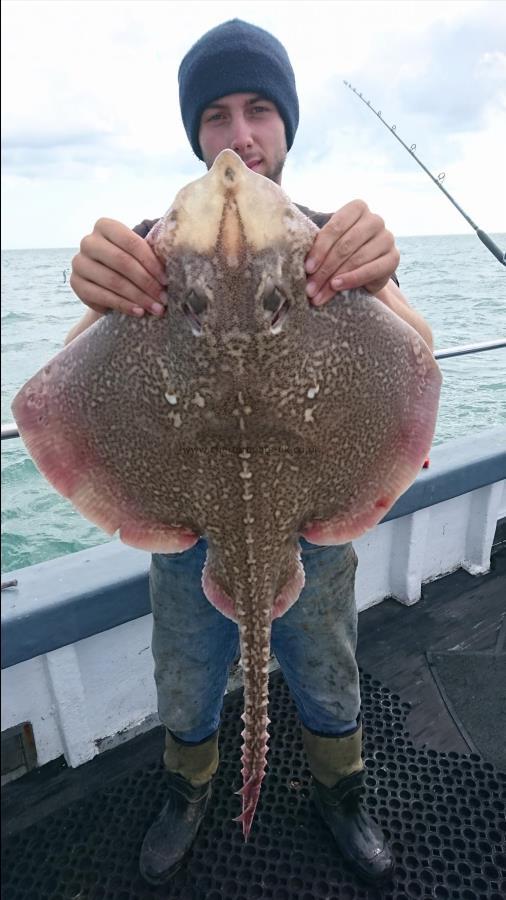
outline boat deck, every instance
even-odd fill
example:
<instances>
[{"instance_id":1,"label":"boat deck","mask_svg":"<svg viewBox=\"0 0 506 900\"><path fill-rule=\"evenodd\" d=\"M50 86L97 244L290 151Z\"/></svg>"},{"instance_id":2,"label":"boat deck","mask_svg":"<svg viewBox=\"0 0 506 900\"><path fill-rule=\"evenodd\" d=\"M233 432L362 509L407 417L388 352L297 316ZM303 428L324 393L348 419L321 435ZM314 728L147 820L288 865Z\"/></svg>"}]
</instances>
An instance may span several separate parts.
<instances>
[{"instance_id":1,"label":"boat deck","mask_svg":"<svg viewBox=\"0 0 506 900\"><path fill-rule=\"evenodd\" d=\"M502 900L506 895L506 815L505 713L506 548L497 541L490 574L473 578L462 570L424 587L422 601L409 608L390 600L361 613L358 655L362 679L367 805L391 839L397 865L394 880L381 890L361 883L340 857L310 803L310 775L305 761L295 710L280 672L272 674L269 765L249 843L243 844L240 826L231 820L239 813L240 760L241 690L226 696L221 737L221 765L215 780L213 801L187 861L167 887L155 889L143 884L136 865L143 835L164 802L165 788L161 759L163 736L160 727L102 755L74 771L58 760L9 784L3 790L2 900L140 900L152 897L186 900L345 900L428 898L459 900Z\"/></svg>"}]
</instances>

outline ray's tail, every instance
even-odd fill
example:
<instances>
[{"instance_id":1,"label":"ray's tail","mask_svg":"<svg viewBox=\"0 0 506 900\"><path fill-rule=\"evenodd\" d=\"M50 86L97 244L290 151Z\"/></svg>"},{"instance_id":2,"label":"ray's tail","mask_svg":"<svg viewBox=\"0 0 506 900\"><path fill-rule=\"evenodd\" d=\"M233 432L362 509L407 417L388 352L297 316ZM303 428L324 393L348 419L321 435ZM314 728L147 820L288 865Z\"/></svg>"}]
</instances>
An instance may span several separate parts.
<instances>
[{"instance_id":1,"label":"ray's tail","mask_svg":"<svg viewBox=\"0 0 506 900\"><path fill-rule=\"evenodd\" d=\"M270 610L267 618L264 614L263 621L257 619L243 624L239 622L240 632L242 665L244 674L244 711L242 717L244 723L242 755L242 771L243 785L239 793L242 797L242 814L235 820L242 823L244 837L247 842L255 813L265 772L269 737L267 727L270 721L267 714L268 708L268 668L270 648L271 617Z\"/></svg>"}]
</instances>

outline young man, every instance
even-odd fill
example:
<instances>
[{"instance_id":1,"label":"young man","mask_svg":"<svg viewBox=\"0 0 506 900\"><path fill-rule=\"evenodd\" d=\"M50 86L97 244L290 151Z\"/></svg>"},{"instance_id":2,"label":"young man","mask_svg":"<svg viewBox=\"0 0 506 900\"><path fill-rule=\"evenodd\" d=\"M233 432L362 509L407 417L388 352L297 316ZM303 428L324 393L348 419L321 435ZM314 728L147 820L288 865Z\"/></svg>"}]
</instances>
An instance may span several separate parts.
<instances>
[{"instance_id":1,"label":"young man","mask_svg":"<svg viewBox=\"0 0 506 900\"><path fill-rule=\"evenodd\" d=\"M301 541L307 582L296 605L273 623L272 646L291 690L301 719L304 744L314 780L314 800L343 854L360 875L375 882L392 874L393 859L382 833L361 802L363 773L358 669L355 659L357 617L354 594L356 557L351 544L322 548ZM202 540L184 554L153 555L150 580L153 621L153 649L160 719L166 727L165 763L169 787L169 799L144 839L140 862L141 872L149 883L162 884L176 871L191 846L210 800L211 780L218 767L218 729L227 676L238 651L238 628L207 601L200 586L206 543ZM280 184L284 162L298 126L298 102L293 71L284 48L270 33L236 19L207 32L188 52L178 70L182 119L192 148L208 169L222 149L232 148L252 170ZM333 215L322 215L300 207L321 229L306 260L308 303L323 304L339 290L363 286L409 323L432 345L430 328L408 304L393 278L400 257L382 219L370 212L363 201L352 201ZM90 309L68 336L67 343L109 308L133 315L162 315L167 301L163 268L143 239L155 221L146 220L133 230L110 219L100 219L73 261L71 287Z\"/></svg>"}]
</instances>

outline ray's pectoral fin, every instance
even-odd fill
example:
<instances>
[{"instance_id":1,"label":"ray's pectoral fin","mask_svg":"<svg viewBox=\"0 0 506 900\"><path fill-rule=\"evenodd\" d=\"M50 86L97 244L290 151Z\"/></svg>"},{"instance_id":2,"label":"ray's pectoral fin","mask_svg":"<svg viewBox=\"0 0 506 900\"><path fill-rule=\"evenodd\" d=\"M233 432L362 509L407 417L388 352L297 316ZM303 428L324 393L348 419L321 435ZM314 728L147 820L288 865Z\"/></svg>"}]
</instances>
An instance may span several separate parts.
<instances>
[{"instance_id":1,"label":"ray's pectoral fin","mask_svg":"<svg viewBox=\"0 0 506 900\"><path fill-rule=\"evenodd\" d=\"M432 432L426 421L428 417L425 410L421 410L419 416L392 436L393 454L389 447L387 451L379 446L372 452L368 467L359 483L351 482L347 493L342 494L336 506L339 510L331 517L317 515L302 528L302 536L311 543L322 545L338 545L354 540L381 522L397 500L412 483L420 470L430 447ZM322 495L315 509L328 507L326 498Z\"/></svg>"},{"instance_id":2,"label":"ray's pectoral fin","mask_svg":"<svg viewBox=\"0 0 506 900\"><path fill-rule=\"evenodd\" d=\"M117 532L124 543L139 549L158 553L181 552L190 548L198 541L199 535L186 528L150 517L143 506L129 490L128 480L111 471L110 459L92 439L91 429L87 427L81 409L76 406L71 415L63 415L50 390L46 389L44 373L37 373L17 395L12 405L13 413L26 448L39 470L58 492L71 501L81 514L111 536ZM51 387L51 380L45 377Z\"/></svg>"},{"instance_id":3,"label":"ray's pectoral fin","mask_svg":"<svg viewBox=\"0 0 506 900\"><path fill-rule=\"evenodd\" d=\"M360 477L355 476L347 481L344 489L332 496L332 483L314 499L314 518L304 524L302 536L310 542L322 545L342 544L357 538L380 523L394 504L413 482L421 470L431 447L436 419L441 381L441 375L428 348L404 322L399 327L404 341L397 353L405 352L404 381L392 379L393 385L389 398L381 398L382 409L371 404L368 415L375 427L371 435L365 430L357 434L357 449L360 460ZM326 517L324 510L330 509L332 514ZM408 343L405 333L408 328Z\"/></svg>"},{"instance_id":4,"label":"ray's pectoral fin","mask_svg":"<svg viewBox=\"0 0 506 900\"><path fill-rule=\"evenodd\" d=\"M396 498L383 493L374 501L358 507L352 504L346 513L342 513L328 520L315 520L309 523L302 531L302 536L310 543L323 546L333 546L346 543L359 537L365 532L373 528L381 521L393 504Z\"/></svg>"},{"instance_id":5,"label":"ray's pectoral fin","mask_svg":"<svg viewBox=\"0 0 506 900\"><path fill-rule=\"evenodd\" d=\"M122 542L130 546L153 553L177 553L182 552L194 546L199 539L199 535L183 527L170 526L156 521L151 522L140 519L135 519L128 522L123 522L119 528L119 535Z\"/></svg>"}]
</instances>

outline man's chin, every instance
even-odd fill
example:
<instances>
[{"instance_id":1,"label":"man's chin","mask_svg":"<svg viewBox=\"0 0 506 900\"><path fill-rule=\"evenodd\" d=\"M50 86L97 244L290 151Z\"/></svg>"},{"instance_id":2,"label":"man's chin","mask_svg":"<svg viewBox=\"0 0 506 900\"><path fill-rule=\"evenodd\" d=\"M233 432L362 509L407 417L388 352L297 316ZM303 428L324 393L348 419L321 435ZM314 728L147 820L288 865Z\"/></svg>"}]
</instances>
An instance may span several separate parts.
<instances>
[{"instance_id":1,"label":"man's chin","mask_svg":"<svg viewBox=\"0 0 506 900\"><path fill-rule=\"evenodd\" d=\"M284 165L284 159L273 165L267 164L265 160L261 160L256 166L247 166L252 171L265 177L279 185L281 184L281 178Z\"/></svg>"}]
</instances>

